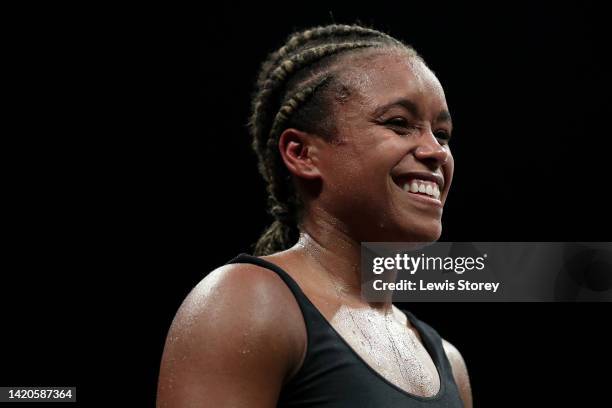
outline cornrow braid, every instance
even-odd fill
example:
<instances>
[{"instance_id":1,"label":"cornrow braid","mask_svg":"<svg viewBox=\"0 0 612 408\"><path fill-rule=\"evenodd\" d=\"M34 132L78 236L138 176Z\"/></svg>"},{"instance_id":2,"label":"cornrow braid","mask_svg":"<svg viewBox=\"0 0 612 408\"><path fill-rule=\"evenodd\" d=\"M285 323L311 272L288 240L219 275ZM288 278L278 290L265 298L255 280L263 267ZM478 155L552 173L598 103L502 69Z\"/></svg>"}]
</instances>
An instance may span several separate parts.
<instances>
[{"instance_id":1,"label":"cornrow braid","mask_svg":"<svg viewBox=\"0 0 612 408\"><path fill-rule=\"evenodd\" d=\"M254 111L251 122L254 129L254 148L257 149L260 142L265 138L269 137L268 130L271 126L267 128L263 125L268 119L265 114L264 108L268 99L273 97L274 92L278 92L279 87L278 84L283 82L289 76L296 71L307 65L317 61L327 56L336 54L342 51L359 48L372 47L380 44L376 42L347 42L349 43L328 44L311 48L304 51L285 60L270 74L270 78L264 83L263 88L259 96L254 105Z\"/></svg>"},{"instance_id":2,"label":"cornrow braid","mask_svg":"<svg viewBox=\"0 0 612 408\"><path fill-rule=\"evenodd\" d=\"M327 84L332 77L329 75L325 75L322 79L318 79L314 85L308 86L298 92L286 101L279 110L273 121L272 128L269 134L268 144L267 148L275 148L277 141L277 136L284 127L284 125L290 118L294 111L298 109L300 105L305 103L311 95L315 93L319 88Z\"/></svg>"},{"instance_id":3,"label":"cornrow braid","mask_svg":"<svg viewBox=\"0 0 612 408\"><path fill-rule=\"evenodd\" d=\"M321 86L328 81L321 81L317 85L304 88L288 99L275 116L270 126L271 130L263 126L259 132L255 132L254 147L256 151L261 143L263 150L267 150L267 166L260 160L260 172L267 183L268 201L269 211L280 224L276 228L294 223L294 216L298 210L299 203L291 199L295 194L293 187L289 180L285 180L287 176L286 172L278 169L279 154L274 154L277 150L278 136L294 111L308 99ZM282 82L293 72L308 64L321 59L328 55L332 55L344 50L371 47L378 44L371 42L345 43L321 45L304 51L284 61L272 72L271 77L267 82L269 93L262 92L261 100L270 95L274 81ZM279 239L287 242L290 238L285 232ZM260 111L254 114L263 117ZM260 102L259 107L264 105Z\"/></svg>"},{"instance_id":4,"label":"cornrow braid","mask_svg":"<svg viewBox=\"0 0 612 408\"><path fill-rule=\"evenodd\" d=\"M295 221L294 217L300 204L295 199L295 193L290 180L282 180L283 176L287 176L286 171L272 171L278 168L280 158L276 155L270 154L276 146L278 133L283 129L295 110L303 104L320 88L326 85L332 76L323 76L288 99L279 110L275 118L266 147L269 152L268 156L268 166L260 166L260 171L267 182L268 202L269 212L275 219L272 225L259 240L256 247L256 253L267 254L280 250L275 244L289 242L295 237L291 235L292 230L288 226Z\"/></svg>"},{"instance_id":5,"label":"cornrow braid","mask_svg":"<svg viewBox=\"0 0 612 408\"><path fill-rule=\"evenodd\" d=\"M310 41L317 40L327 37L340 37L352 35L357 36L383 37L401 46L405 46L400 41L386 34L376 30L356 25L341 25L331 24L333 25L321 26L312 28L299 33L293 34L289 37L285 45L271 55L267 63L262 69L258 81L264 81L268 76L271 69L278 64L279 60L284 58L300 46Z\"/></svg>"},{"instance_id":6,"label":"cornrow braid","mask_svg":"<svg viewBox=\"0 0 612 408\"><path fill-rule=\"evenodd\" d=\"M284 129L294 127L321 137L333 137L328 120L331 85L337 77L331 72L331 65L340 54L367 48L399 48L407 50L416 55L413 49L400 41L382 32L357 25L333 25L310 28L291 35L280 49L270 54L260 69L252 102L249 129L253 138L252 146L258 158L258 168L266 183L268 211L275 219L255 244L254 255L265 255L286 249L294 243L299 235L299 224L303 204L293 185L291 175L283 163L278 150L278 140Z\"/></svg>"}]
</instances>

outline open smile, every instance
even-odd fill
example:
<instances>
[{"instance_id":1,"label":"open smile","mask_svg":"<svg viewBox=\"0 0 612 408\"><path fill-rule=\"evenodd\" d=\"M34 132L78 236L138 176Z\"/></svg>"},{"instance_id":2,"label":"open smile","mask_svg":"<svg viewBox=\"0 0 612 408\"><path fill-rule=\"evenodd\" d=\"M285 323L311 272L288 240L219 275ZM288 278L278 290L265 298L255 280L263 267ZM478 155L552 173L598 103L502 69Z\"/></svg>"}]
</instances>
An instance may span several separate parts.
<instances>
[{"instance_id":1,"label":"open smile","mask_svg":"<svg viewBox=\"0 0 612 408\"><path fill-rule=\"evenodd\" d=\"M440 199L443 186L443 181L441 177L436 175L424 173L416 173L395 177L393 179L394 183L411 198L418 201L440 207L442 207L442 203Z\"/></svg>"}]
</instances>

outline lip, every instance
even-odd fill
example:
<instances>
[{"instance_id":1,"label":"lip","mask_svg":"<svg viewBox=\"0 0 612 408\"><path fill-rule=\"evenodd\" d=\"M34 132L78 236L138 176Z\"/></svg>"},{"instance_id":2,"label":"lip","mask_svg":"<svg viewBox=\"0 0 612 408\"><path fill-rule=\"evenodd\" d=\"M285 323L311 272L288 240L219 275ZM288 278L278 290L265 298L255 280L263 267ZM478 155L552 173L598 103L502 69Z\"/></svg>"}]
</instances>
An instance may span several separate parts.
<instances>
[{"instance_id":1,"label":"lip","mask_svg":"<svg viewBox=\"0 0 612 408\"><path fill-rule=\"evenodd\" d=\"M404 172L392 177L393 181L401 188L400 181L406 181L410 179L419 179L434 182L438 185L440 192L442 192L444 187L444 178L440 175L435 173L420 171L414 171L410 172Z\"/></svg>"},{"instance_id":2,"label":"lip","mask_svg":"<svg viewBox=\"0 0 612 408\"><path fill-rule=\"evenodd\" d=\"M400 189L403 193L408 195L408 197L416 201L429 205L439 208L442 208L443 206L442 202L438 199L424 195L407 192L403 190Z\"/></svg>"}]
</instances>

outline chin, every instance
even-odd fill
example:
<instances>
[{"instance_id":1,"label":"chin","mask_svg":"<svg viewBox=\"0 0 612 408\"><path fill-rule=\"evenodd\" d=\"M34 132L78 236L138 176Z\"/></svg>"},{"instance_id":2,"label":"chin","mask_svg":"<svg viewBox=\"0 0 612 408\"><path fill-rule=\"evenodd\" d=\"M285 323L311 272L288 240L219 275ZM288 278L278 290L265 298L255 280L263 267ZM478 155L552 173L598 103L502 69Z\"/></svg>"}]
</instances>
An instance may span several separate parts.
<instances>
[{"instance_id":1,"label":"chin","mask_svg":"<svg viewBox=\"0 0 612 408\"><path fill-rule=\"evenodd\" d=\"M401 241L408 242L435 242L440 238L442 231L442 227L441 222L437 221L431 221L433 222L407 225L402 230L402 237Z\"/></svg>"}]
</instances>

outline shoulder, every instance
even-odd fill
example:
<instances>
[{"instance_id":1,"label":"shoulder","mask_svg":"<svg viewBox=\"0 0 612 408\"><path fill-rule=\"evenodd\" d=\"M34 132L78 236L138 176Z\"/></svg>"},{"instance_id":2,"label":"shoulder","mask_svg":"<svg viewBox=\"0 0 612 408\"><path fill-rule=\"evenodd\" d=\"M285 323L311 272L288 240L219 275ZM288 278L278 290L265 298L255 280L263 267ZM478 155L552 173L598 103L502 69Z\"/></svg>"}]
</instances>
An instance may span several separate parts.
<instances>
[{"instance_id":1,"label":"shoulder","mask_svg":"<svg viewBox=\"0 0 612 408\"><path fill-rule=\"evenodd\" d=\"M472 407L472 402L471 387L468 373L466 363L458 349L452 344L446 340L442 339L443 348L452 368L453 376L457 385L462 398L466 407Z\"/></svg>"},{"instance_id":2,"label":"shoulder","mask_svg":"<svg viewBox=\"0 0 612 408\"><path fill-rule=\"evenodd\" d=\"M228 312L239 311L236 309L242 307L246 308L257 306L260 313L278 313L278 302L287 303L296 303L290 290L278 275L270 270L253 264L241 263L224 265L214 270L198 283L185 300L184 305L196 304L201 305L201 301L206 300L206 310L197 310L202 313L212 309L223 309ZM238 313L231 313L238 317Z\"/></svg>"},{"instance_id":3,"label":"shoulder","mask_svg":"<svg viewBox=\"0 0 612 408\"><path fill-rule=\"evenodd\" d=\"M166 340L160 374L159 396L164 400L188 396L216 396L221 401L235 393L232 387L243 389L255 389L264 387L274 394L280 385L293 375L299 367L305 348L305 327L299 307L288 287L274 272L251 264L228 264L215 269L198 284L184 300L173 321ZM232 378L232 384L225 384L223 378Z\"/></svg>"},{"instance_id":4,"label":"shoulder","mask_svg":"<svg viewBox=\"0 0 612 408\"><path fill-rule=\"evenodd\" d=\"M278 275L271 271L253 264L228 264L213 270L188 295L179 309L173 323L173 328L196 336L217 337L219 332L231 336L223 341L232 341L234 337L248 328L252 337L266 338L270 337L279 340L291 340L291 336L296 334L290 330L296 327L296 314L302 315L290 290ZM280 327L288 329L279 332Z\"/></svg>"},{"instance_id":5,"label":"shoulder","mask_svg":"<svg viewBox=\"0 0 612 408\"><path fill-rule=\"evenodd\" d=\"M452 344L446 340L442 338L442 342L445 353L450 363L454 373L458 374L462 376L467 376L467 368L464 360L461 354L457 348Z\"/></svg>"}]
</instances>

